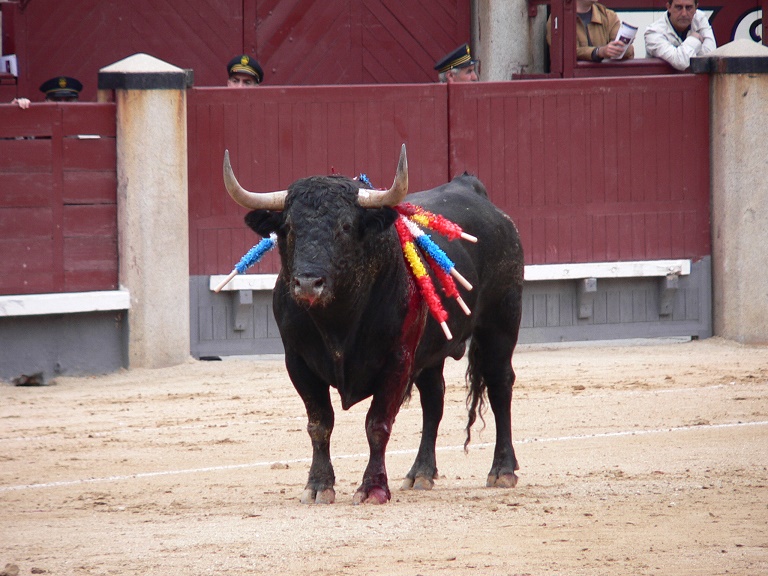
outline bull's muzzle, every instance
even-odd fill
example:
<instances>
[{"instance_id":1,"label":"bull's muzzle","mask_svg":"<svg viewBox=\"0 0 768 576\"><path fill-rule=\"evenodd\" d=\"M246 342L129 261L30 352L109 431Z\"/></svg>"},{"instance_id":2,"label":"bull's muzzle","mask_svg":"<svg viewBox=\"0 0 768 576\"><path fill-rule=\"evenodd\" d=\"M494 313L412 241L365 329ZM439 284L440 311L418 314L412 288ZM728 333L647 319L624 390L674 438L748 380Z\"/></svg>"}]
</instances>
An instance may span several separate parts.
<instances>
[{"instance_id":1,"label":"bull's muzzle","mask_svg":"<svg viewBox=\"0 0 768 576\"><path fill-rule=\"evenodd\" d=\"M311 306L324 297L327 288L325 279L323 277L307 275L299 275L292 278L292 294L296 300L305 302Z\"/></svg>"}]
</instances>

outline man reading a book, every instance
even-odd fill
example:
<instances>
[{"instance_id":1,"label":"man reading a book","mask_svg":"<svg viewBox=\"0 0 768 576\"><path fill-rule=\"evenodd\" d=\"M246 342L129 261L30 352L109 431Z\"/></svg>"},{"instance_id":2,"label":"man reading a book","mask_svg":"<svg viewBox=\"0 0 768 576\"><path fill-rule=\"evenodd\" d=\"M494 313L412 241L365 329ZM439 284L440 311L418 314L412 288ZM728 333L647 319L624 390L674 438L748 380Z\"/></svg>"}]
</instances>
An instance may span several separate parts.
<instances>
[{"instance_id":1,"label":"man reading a book","mask_svg":"<svg viewBox=\"0 0 768 576\"><path fill-rule=\"evenodd\" d=\"M698 0L667 0L667 13L659 19L649 25L644 34L646 51L648 56L661 58L678 70L684 70L689 67L691 57L704 55L713 51L717 47L713 31L706 15L698 9Z\"/></svg>"},{"instance_id":2,"label":"man reading a book","mask_svg":"<svg viewBox=\"0 0 768 576\"><path fill-rule=\"evenodd\" d=\"M594 0L576 0L575 4L576 12L577 60L600 62L605 59L619 59L624 60L634 58L634 48L616 39L621 25L621 21L615 12ZM551 15L547 23L547 42L551 47Z\"/></svg>"}]
</instances>

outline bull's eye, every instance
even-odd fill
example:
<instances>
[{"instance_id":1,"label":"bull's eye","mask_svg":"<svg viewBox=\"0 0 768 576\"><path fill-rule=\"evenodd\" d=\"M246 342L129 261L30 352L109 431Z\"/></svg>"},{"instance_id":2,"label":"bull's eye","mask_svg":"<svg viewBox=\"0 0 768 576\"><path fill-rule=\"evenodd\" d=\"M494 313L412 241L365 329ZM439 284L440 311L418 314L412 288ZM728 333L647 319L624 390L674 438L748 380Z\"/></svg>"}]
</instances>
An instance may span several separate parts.
<instances>
[{"instance_id":1,"label":"bull's eye","mask_svg":"<svg viewBox=\"0 0 768 576\"><path fill-rule=\"evenodd\" d=\"M352 227L350 223L346 222L342 224L342 231L346 233L348 233L350 232Z\"/></svg>"}]
</instances>

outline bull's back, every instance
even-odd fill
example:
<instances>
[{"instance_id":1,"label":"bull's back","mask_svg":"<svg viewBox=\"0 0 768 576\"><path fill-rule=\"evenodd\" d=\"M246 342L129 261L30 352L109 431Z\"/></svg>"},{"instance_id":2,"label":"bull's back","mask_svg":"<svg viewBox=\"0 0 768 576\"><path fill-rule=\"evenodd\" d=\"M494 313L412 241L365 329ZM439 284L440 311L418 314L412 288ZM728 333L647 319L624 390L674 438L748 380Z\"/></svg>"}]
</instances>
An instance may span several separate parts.
<instances>
[{"instance_id":1,"label":"bull's back","mask_svg":"<svg viewBox=\"0 0 768 576\"><path fill-rule=\"evenodd\" d=\"M406 200L430 211L439 214L461 226L464 231L478 238L477 245L463 240L457 240L447 243L441 242L452 259L457 258L457 268L461 273L460 265L462 261L471 268L466 273L476 275L481 282L485 273L499 274L505 278L504 283L513 280L522 284L523 268L523 254L517 229L512 218L493 205L482 182L476 178L465 174L454 178L451 182L430 190L409 195ZM437 239L437 233L432 233L433 238Z\"/></svg>"}]
</instances>

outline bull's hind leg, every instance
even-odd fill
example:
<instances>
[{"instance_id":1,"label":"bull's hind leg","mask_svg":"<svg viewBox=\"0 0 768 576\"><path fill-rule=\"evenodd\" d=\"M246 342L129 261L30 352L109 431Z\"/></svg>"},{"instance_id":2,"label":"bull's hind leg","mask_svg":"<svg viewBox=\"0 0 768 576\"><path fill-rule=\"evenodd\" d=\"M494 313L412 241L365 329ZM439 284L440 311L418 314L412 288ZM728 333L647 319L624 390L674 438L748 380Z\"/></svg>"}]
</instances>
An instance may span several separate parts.
<instances>
[{"instance_id":1,"label":"bull's hind leg","mask_svg":"<svg viewBox=\"0 0 768 576\"><path fill-rule=\"evenodd\" d=\"M515 377L511 362L512 355L517 341L517 330L512 334L494 330L477 330L470 347L470 385L474 391L482 379L495 420L496 438L493 463L487 479L487 486L512 488L516 485L518 479L515 471L519 468L512 443L512 430L511 411L512 393ZM514 326L519 326L519 321Z\"/></svg>"},{"instance_id":2,"label":"bull's hind leg","mask_svg":"<svg viewBox=\"0 0 768 576\"><path fill-rule=\"evenodd\" d=\"M438 428L443 415L445 386L443 374L444 361L437 366L423 370L416 380L415 384L419 391L422 410L423 425L420 446L415 460L402 485L402 489L432 489L434 482L438 475L435 450Z\"/></svg>"}]
</instances>

